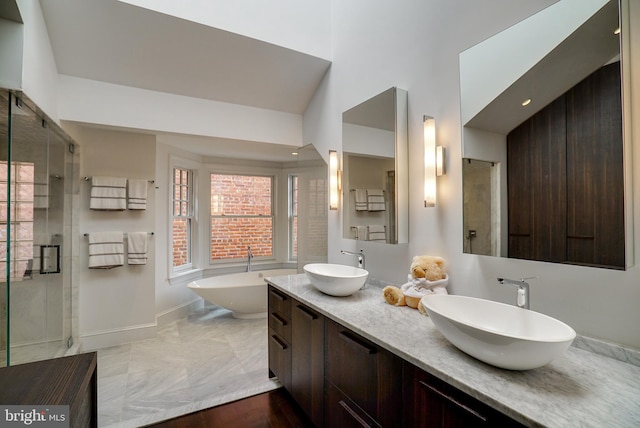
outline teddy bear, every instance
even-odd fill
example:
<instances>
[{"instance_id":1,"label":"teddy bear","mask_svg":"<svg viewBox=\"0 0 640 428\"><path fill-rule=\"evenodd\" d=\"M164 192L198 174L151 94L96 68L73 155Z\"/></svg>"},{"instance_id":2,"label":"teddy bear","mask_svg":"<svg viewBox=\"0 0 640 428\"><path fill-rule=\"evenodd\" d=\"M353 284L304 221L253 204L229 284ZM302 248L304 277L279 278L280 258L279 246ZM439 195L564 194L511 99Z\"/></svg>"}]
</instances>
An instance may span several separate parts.
<instances>
[{"instance_id":1,"label":"teddy bear","mask_svg":"<svg viewBox=\"0 0 640 428\"><path fill-rule=\"evenodd\" d=\"M446 269L444 259L438 256L422 255L420 256L415 256L412 260L410 268L411 276L414 279L424 278L428 281L437 281L446 278Z\"/></svg>"},{"instance_id":2,"label":"teddy bear","mask_svg":"<svg viewBox=\"0 0 640 428\"><path fill-rule=\"evenodd\" d=\"M425 315L424 308L421 308L420 302L423 296L430 294L448 294L446 288L448 281L448 276L446 272L446 265L444 259L440 257L427 255L422 255L413 257L407 282L400 287L392 286L388 286L383 289L383 295L387 303L398 306L407 306L418 309Z\"/></svg>"}]
</instances>

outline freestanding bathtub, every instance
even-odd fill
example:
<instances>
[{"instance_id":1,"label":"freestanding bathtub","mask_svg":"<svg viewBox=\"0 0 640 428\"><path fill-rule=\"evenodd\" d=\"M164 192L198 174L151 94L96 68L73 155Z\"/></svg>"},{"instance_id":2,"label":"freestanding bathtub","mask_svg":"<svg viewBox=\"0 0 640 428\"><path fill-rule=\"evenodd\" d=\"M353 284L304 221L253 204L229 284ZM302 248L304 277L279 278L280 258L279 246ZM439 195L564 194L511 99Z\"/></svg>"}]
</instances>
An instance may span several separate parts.
<instances>
[{"instance_id":1,"label":"freestanding bathtub","mask_svg":"<svg viewBox=\"0 0 640 428\"><path fill-rule=\"evenodd\" d=\"M267 286L263 278L267 277L297 274L297 269L275 269L268 270L231 274L211 277L189 282L188 287L208 302L231 310L234 317L242 319L265 318L267 314Z\"/></svg>"}]
</instances>

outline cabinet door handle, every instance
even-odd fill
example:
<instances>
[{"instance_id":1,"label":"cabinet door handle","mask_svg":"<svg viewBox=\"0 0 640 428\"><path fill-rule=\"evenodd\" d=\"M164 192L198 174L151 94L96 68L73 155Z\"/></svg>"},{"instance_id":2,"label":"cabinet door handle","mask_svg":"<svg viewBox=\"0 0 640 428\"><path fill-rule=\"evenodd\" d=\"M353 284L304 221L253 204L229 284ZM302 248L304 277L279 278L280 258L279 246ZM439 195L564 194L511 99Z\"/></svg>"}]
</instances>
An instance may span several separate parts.
<instances>
[{"instance_id":1,"label":"cabinet door handle","mask_svg":"<svg viewBox=\"0 0 640 428\"><path fill-rule=\"evenodd\" d=\"M281 295L281 294L274 290L270 290L270 294L272 295L279 300L283 302L286 301L286 296Z\"/></svg>"},{"instance_id":2,"label":"cabinet door handle","mask_svg":"<svg viewBox=\"0 0 640 428\"><path fill-rule=\"evenodd\" d=\"M311 320L314 320L318 318L318 315L312 312L305 307L300 305L295 306L308 318Z\"/></svg>"},{"instance_id":3,"label":"cabinet door handle","mask_svg":"<svg viewBox=\"0 0 640 428\"><path fill-rule=\"evenodd\" d=\"M340 332L339 337L348 343L361 350L364 350L367 354L372 355L377 353L377 349L360 342L357 339L352 337L345 332Z\"/></svg>"},{"instance_id":4,"label":"cabinet door handle","mask_svg":"<svg viewBox=\"0 0 640 428\"><path fill-rule=\"evenodd\" d=\"M279 339L276 335L272 335L271 337L274 342L283 350L287 349L287 345Z\"/></svg>"},{"instance_id":5,"label":"cabinet door handle","mask_svg":"<svg viewBox=\"0 0 640 428\"><path fill-rule=\"evenodd\" d=\"M283 327L287 325L287 321L280 316L279 314L275 313L271 313L271 317Z\"/></svg>"},{"instance_id":6,"label":"cabinet door handle","mask_svg":"<svg viewBox=\"0 0 640 428\"><path fill-rule=\"evenodd\" d=\"M435 387L426 383L423 381L419 381L420 385L426 388L448 401L454 404L458 407L464 410L485 422L487 421L487 418L475 410L462 403L453 397L441 391Z\"/></svg>"},{"instance_id":7,"label":"cabinet door handle","mask_svg":"<svg viewBox=\"0 0 640 428\"><path fill-rule=\"evenodd\" d=\"M342 400L341 401L340 399L339 404L351 417L359 423L361 427L371 428L371 425L367 424L361 417Z\"/></svg>"}]
</instances>

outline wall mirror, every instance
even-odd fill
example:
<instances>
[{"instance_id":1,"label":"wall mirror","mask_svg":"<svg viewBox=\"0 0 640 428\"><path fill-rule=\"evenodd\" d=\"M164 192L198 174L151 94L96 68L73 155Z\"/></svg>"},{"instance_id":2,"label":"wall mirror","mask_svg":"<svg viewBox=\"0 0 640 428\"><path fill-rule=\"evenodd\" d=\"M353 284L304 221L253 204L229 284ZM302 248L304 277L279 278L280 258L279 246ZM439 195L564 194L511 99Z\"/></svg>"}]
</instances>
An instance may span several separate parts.
<instances>
[{"instance_id":1,"label":"wall mirror","mask_svg":"<svg viewBox=\"0 0 640 428\"><path fill-rule=\"evenodd\" d=\"M391 244L408 243L408 144L407 91L393 87L344 112L342 116L343 162L342 188L343 214L343 238Z\"/></svg>"},{"instance_id":2,"label":"wall mirror","mask_svg":"<svg viewBox=\"0 0 640 428\"><path fill-rule=\"evenodd\" d=\"M633 264L631 190L624 184L631 182L630 138L622 102L628 89L624 84L626 69L622 61L625 44L625 30L617 0L562 0L460 54L461 102L463 145L463 249L467 253L618 269L629 267Z\"/></svg>"}]
</instances>

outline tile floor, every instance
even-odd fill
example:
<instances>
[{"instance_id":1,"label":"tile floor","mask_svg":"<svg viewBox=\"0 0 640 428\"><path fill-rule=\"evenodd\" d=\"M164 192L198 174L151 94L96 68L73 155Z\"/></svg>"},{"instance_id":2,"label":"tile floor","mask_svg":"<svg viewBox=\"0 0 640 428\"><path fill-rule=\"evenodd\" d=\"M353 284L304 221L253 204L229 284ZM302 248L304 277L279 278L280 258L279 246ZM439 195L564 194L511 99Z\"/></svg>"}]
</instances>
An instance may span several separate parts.
<instances>
[{"instance_id":1,"label":"tile floor","mask_svg":"<svg viewBox=\"0 0 640 428\"><path fill-rule=\"evenodd\" d=\"M98 350L98 406L100 427L137 427L271 390L281 386L278 382L268 378L267 319L243 320L233 318L230 312L220 307L206 305L201 309L195 311L188 317L158 328L157 338Z\"/></svg>"}]
</instances>

